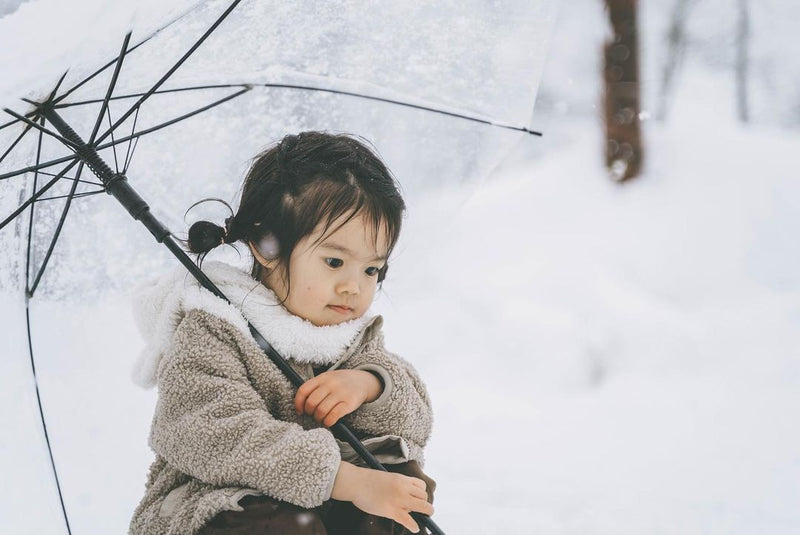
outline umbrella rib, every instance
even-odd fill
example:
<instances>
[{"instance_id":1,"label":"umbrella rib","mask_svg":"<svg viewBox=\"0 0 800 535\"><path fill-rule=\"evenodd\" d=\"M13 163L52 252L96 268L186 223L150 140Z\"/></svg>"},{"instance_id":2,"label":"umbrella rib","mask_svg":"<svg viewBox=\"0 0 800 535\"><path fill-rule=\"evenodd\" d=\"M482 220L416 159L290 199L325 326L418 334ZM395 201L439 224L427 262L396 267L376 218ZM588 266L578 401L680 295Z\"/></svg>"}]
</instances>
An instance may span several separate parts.
<instances>
[{"instance_id":1,"label":"umbrella rib","mask_svg":"<svg viewBox=\"0 0 800 535\"><path fill-rule=\"evenodd\" d=\"M24 210L29 205L37 201L39 197L48 190L70 170L74 165L81 160L77 157L74 157L72 162L59 173L41 189L28 199L7 218L0 223L0 230L4 227Z\"/></svg>"},{"instance_id":2,"label":"umbrella rib","mask_svg":"<svg viewBox=\"0 0 800 535\"><path fill-rule=\"evenodd\" d=\"M30 287L29 283L31 254L31 247L33 232L33 225L35 205L32 205L30 213L28 229L28 237L26 253L26 268L25 272L26 286L26 294L30 296ZM38 165L40 160L43 134L40 130L38 136L36 160ZM34 173L33 186L33 190L35 193L38 180L38 170ZM42 124L46 121L42 115L39 119Z\"/></svg>"},{"instance_id":3,"label":"umbrella rib","mask_svg":"<svg viewBox=\"0 0 800 535\"><path fill-rule=\"evenodd\" d=\"M412 103L349 91L324 88L312 86L272 83L255 84L255 86L267 88L282 88L324 92L355 97L419 109L498 127L528 133L533 135L542 136L541 132L531 130L526 127L516 126L492 120L484 119ZM242 83L240 84L224 84L193 86L156 91L151 94L163 94L177 92L207 89L216 89L247 86L252 84ZM95 99L59 105L58 108L92 104L99 103L101 99ZM134 93L132 94L115 96L110 100L127 99L140 97L146 93Z\"/></svg>"},{"instance_id":4,"label":"umbrella rib","mask_svg":"<svg viewBox=\"0 0 800 535\"><path fill-rule=\"evenodd\" d=\"M55 138L77 152L78 147L75 143L52 131L11 110L4 107L4 111L29 125Z\"/></svg>"},{"instance_id":5,"label":"umbrella rib","mask_svg":"<svg viewBox=\"0 0 800 535\"><path fill-rule=\"evenodd\" d=\"M122 173L123 175L127 174L128 168L131 162L137 146L138 146L139 137L135 137L132 142L132 150L130 150L129 158L126 156L126 161ZM129 144L129 149L131 148L131 144Z\"/></svg>"},{"instance_id":6,"label":"umbrella rib","mask_svg":"<svg viewBox=\"0 0 800 535\"><path fill-rule=\"evenodd\" d=\"M78 185L78 181L74 180L70 192L66 197L67 199L59 221L48 249L32 286L29 291L32 296L40 282L53 251L61 232L72 202L72 198L75 196L75 192ZM76 172L76 177L80 177L85 163L81 161Z\"/></svg>"},{"instance_id":7,"label":"umbrella rib","mask_svg":"<svg viewBox=\"0 0 800 535\"><path fill-rule=\"evenodd\" d=\"M78 179L72 176L66 176L65 174L64 178L71 180L76 180L81 183L88 184L96 186L103 187L102 183L84 179ZM53 173L49 173L44 171L39 170L38 173L41 174L53 177L53 176L57 176Z\"/></svg>"},{"instance_id":8,"label":"umbrella rib","mask_svg":"<svg viewBox=\"0 0 800 535\"><path fill-rule=\"evenodd\" d=\"M249 84L214 84L210 85L205 85L166 89L156 91L151 94L158 95L179 92L208 89L218 89L238 87L244 86ZM95 104L102 102L102 99L91 99L93 100L78 101L54 106L54 108L58 109L84 105ZM131 94L112 96L110 101L135 98L140 97L146 93L132 93Z\"/></svg>"},{"instance_id":9,"label":"umbrella rib","mask_svg":"<svg viewBox=\"0 0 800 535\"><path fill-rule=\"evenodd\" d=\"M1 125L0 126L0 130L9 126L13 126L19 122L19 119L15 119L12 121L10 121ZM38 116L39 110L33 110L25 114L25 117L29 118ZM24 100L26 99L21 99Z\"/></svg>"},{"instance_id":10,"label":"umbrella rib","mask_svg":"<svg viewBox=\"0 0 800 535\"><path fill-rule=\"evenodd\" d=\"M88 142L86 143L92 146L103 120L103 116L108 108L108 104L115 88L122 65L131 36L131 32L128 32L124 38L123 43L111 80L101 107L101 110L97 117L95 124Z\"/></svg>"},{"instance_id":11,"label":"umbrella rib","mask_svg":"<svg viewBox=\"0 0 800 535\"><path fill-rule=\"evenodd\" d=\"M133 155L138 144L139 137L136 137L129 142L127 147L126 156L123 168L122 174L125 175L132 160ZM135 133L135 128L138 120L139 108L137 108L134 118L131 130L131 134Z\"/></svg>"},{"instance_id":12,"label":"umbrella rib","mask_svg":"<svg viewBox=\"0 0 800 535\"><path fill-rule=\"evenodd\" d=\"M32 127L26 124L25 128L23 131L10 146L2 156L0 156L0 162L2 162L5 158L22 139L31 129Z\"/></svg>"},{"instance_id":13,"label":"umbrella rib","mask_svg":"<svg viewBox=\"0 0 800 535\"><path fill-rule=\"evenodd\" d=\"M35 363L32 346L31 325L29 307L26 301L26 323L29 351L31 366L34 382L36 397L45 439L59 497L61 507L67 530L68 535L71 535L71 530L58 476L56 468L46 424L35 367Z\"/></svg>"},{"instance_id":14,"label":"umbrella rib","mask_svg":"<svg viewBox=\"0 0 800 535\"><path fill-rule=\"evenodd\" d=\"M101 190L96 190L85 192L77 193L73 195L63 195L44 198L37 199L37 202L41 202L45 201L62 199L70 197L75 198L79 198L83 197L90 196L102 193L106 193L105 189Z\"/></svg>"},{"instance_id":15,"label":"umbrella rib","mask_svg":"<svg viewBox=\"0 0 800 535\"><path fill-rule=\"evenodd\" d=\"M110 133L125 121L134 111L138 107L154 93L194 52L208 37L227 17L242 0L234 0L225 11L199 39L194 44L147 92L112 125L110 129L100 136L97 141L100 142L110 135Z\"/></svg>"},{"instance_id":16,"label":"umbrella rib","mask_svg":"<svg viewBox=\"0 0 800 535\"><path fill-rule=\"evenodd\" d=\"M115 143L119 144L127 141L153 132L162 129L175 123L189 118L226 102L251 90L250 86L243 88L243 89L207 105L165 122L127 136L116 140ZM108 143L97 147L98 150L107 148L114 143Z\"/></svg>"},{"instance_id":17,"label":"umbrella rib","mask_svg":"<svg viewBox=\"0 0 800 535\"><path fill-rule=\"evenodd\" d=\"M30 313L28 304L38 283L38 279L32 288L29 284L30 265L31 255L31 245L33 233L34 203L30 201L31 206L26 257L26 327L30 360L40 418L58 494L63 516L67 530L68 535L71 535L71 529L64 501L59 478L54 459L46 423L35 366L35 362L32 344ZM41 152L43 133L40 129L37 147L36 164L36 169L34 173L34 193L36 190L41 159ZM42 190L45 191L61 177L57 177ZM61 78L52 94L54 94L66 75L66 72ZM75 159L61 174L65 174L74 165ZM10 219L0 224L0 228L4 227ZM46 119L42 116L40 120L43 126ZM25 203L18 213L25 209ZM33 196L41 195L41 192Z\"/></svg>"},{"instance_id":18,"label":"umbrella rib","mask_svg":"<svg viewBox=\"0 0 800 535\"><path fill-rule=\"evenodd\" d=\"M60 164L78 158L74 155L71 155L48 161L44 163L31 166L11 172L1 175L0 176L0 181L8 178L12 178L19 175Z\"/></svg>"},{"instance_id":19,"label":"umbrella rib","mask_svg":"<svg viewBox=\"0 0 800 535\"><path fill-rule=\"evenodd\" d=\"M113 130L109 130L110 135L112 140L111 145L113 153L115 166L115 171L119 174L119 169L117 157L116 146L119 142L114 139ZM106 108L106 113L108 120L110 126L112 123L110 113L110 109Z\"/></svg>"},{"instance_id":20,"label":"umbrella rib","mask_svg":"<svg viewBox=\"0 0 800 535\"><path fill-rule=\"evenodd\" d=\"M363 94L349 91L309 86L286 84L255 84L261 87L296 89L305 90L326 92L336 94L356 97L413 108L436 113L489 125L527 133L534 135L541 136L541 132L531 130L525 127L521 127L493 121L430 107L387 98Z\"/></svg>"},{"instance_id":21,"label":"umbrella rib","mask_svg":"<svg viewBox=\"0 0 800 535\"><path fill-rule=\"evenodd\" d=\"M55 87L51 92L47 99L48 102L51 102L55 97L68 72L68 70L66 70L59 79Z\"/></svg>"}]
</instances>

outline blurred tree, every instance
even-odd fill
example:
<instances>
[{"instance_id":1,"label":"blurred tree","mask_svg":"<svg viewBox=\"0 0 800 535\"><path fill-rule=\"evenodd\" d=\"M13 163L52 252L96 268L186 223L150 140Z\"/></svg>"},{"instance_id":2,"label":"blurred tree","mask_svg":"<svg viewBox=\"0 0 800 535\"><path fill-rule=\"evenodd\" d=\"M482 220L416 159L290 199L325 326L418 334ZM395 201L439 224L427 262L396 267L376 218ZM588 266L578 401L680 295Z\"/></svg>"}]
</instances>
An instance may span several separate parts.
<instances>
[{"instance_id":1,"label":"blurred tree","mask_svg":"<svg viewBox=\"0 0 800 535\"><path fill-rule=\"evenodd\" d=\"M658 102L658 110L656 115L659 120L665 120L667 112L668 103L674 84L676 72L684 57L687 41L686 21L689 9L696 0L676 0L670 19L670 24L667 36L668 49L666 62L663 70Z\"/></svg>"},{"instance_id":2,"label":"blurred tree","mask_svg":"<svg viewBox=\"0 0 800 535\"><path fill-rule=\"evenodd\" d=\"M643 149L640 128L640 91L638 59L639 55L636 16L637 0L605 0L613 32L612 37L606 41L604 48L604 101L606 144L606 164L613 180L620 182L633 178L639 174L643 160Z\"/></svg>"},{"instance_id":3,"label":"blurred tree","mask_svg":"<svg viewBox=\"0 0 800 535\"><path fill-rule=\"evenodd\" d=\"M689 12L698 4L704 4L696 0L676 0L673 6L667 38L667 54L661 78L656 116L659 121L666 118L677 75L683 61L690 40L687 28L689 24ZM746 123L750 121L749 95L748 86L750 34L750 13L748 0L737 0L730 8L736 10L736 23L734 45L736 50L730 66L734 69L737 116L741 122ZM693 44L699 49L703 40L694 35ZM730 41L726 40L720 48L729 49ZM695 12L692 20L696 21L699 15L701 22L703 15ZM721 51L717 54L728 56L725 52ZM726 30L726 34L732 30Z\"/></svg>"},{"instance_id":4,"label":"blurred tree","mask_svg":"<svg viewBox=\"0 0 800 535\"><path fill-rule=\"evenodd\" d=\"M736 77L738 117L741 122L745 123L749 122L748 89L747 90L748 67L748 54L750 29L748 4L748 0L738 0L738 18L736 42L737 51L736 58Z\"/></svg>"}]
</instances>

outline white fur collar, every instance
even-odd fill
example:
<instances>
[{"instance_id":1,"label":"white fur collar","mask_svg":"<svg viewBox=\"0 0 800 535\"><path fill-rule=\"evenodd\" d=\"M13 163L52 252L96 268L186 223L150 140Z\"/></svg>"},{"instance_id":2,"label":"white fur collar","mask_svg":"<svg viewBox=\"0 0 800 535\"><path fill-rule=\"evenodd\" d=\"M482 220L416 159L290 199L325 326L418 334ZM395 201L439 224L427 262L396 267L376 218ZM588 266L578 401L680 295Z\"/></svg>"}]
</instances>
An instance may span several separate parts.
<instances>
[{"instance_id":1,"label":"white fur collar","mask_svg":"<svg viewBox=\"0 0 800 535\"><path fill-rule=\"evenodd\" d=\"M146 388L155 386L159 363L171 344L177 326L188 311L199 308L231 323L249 337L248 320L273 346L283 357L318 365L335 363L364 328L379 318L368 313L357 319L331 326L316 326L309 321L292 314L279 303L274 293L241 269L219 262L208 262L203 265L203 271L231 301L231 305L202 288L183 266L166 275L153 280L137 288L134 295L134 317L147 343L133 369L133 381Z\"/></svg>"}]
</instances>

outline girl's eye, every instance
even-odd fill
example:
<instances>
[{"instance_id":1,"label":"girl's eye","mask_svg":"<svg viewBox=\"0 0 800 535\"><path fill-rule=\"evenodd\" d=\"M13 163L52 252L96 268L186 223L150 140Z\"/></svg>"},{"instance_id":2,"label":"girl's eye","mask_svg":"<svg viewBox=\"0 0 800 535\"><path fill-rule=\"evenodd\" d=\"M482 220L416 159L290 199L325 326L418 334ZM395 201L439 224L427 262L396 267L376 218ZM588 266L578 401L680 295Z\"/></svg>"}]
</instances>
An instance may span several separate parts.
<instances>
[{"instance_id":1,"label":"girl's eye","mask_svg":"<svg viewBox=\"0 0 800 535\"><path fill-rule=\"evenodd\" d=\"M333 268L337 268L342 266L343 265L343 261L341 259L337 258L332 258L328 257L330 258L325 258L325 261L328 266Z\"/></svg>"},{"instance_id":2,"label":"girl's eye","mask_svg":"<svg viewBox=\"0 0 800 535\"><path fill-rule=\"evenodd\" d=\"M375 276L379 274L380 268L374 267L370 267L365 270L366 274L370 276Z\"/></svg>"}]
</instances>

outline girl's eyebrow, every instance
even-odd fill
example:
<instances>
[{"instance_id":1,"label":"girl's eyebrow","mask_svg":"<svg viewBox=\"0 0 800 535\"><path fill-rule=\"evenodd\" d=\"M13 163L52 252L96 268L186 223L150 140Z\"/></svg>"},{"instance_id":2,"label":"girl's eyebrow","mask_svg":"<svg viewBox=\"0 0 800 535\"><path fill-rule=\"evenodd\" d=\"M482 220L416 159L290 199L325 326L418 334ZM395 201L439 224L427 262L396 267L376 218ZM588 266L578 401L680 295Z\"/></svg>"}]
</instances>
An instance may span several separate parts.
<instances>
[{"instance_id":1,"label":"girl's eyebrow","mask_svg":"<svg viewBox=\"0 0 800 535\"><path fill-rule=\"evenodd\" d=\"M351 250L344 246L336 243L330 242L326 242L321 245L321 247L342 252L352 257L357 257ZM385 256L377 256L373 257L370 261L381 261L386 260L387 257Z\"/></svg>"}]
</instances>

